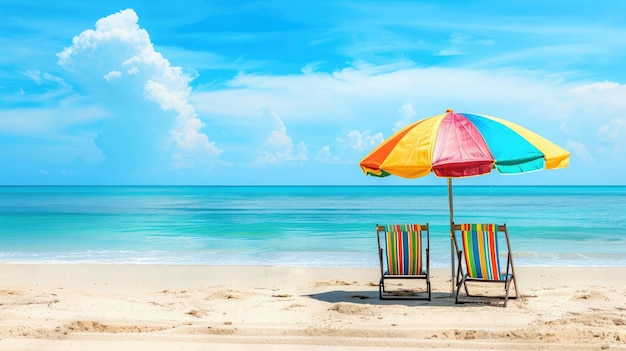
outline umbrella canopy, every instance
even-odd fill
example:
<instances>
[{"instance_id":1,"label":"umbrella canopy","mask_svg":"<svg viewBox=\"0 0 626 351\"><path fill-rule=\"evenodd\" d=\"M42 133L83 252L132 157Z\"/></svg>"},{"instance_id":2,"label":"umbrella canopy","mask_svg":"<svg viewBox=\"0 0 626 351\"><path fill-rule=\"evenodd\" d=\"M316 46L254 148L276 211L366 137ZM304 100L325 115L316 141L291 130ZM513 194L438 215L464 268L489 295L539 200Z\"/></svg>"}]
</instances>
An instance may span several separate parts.
<instances>
[{"instance_id":1,"label":"umbrella canopy","mask_svg":"<svg viewBox=\"0 0 626 351\"><path fill-rule=\"evenodd\" d=\"M487 174L494 169L501 174L516 174L545 169L563 168L568 166L570 153L546 139L527 129L511 122L490 116L455 112L449 110L444 114L431 117L416 122L402 129L386 140L360 161L360 165L365 174L383 177L391 174L407 178L417 178L433 173L438 177L453 178L476 176Z\"/></svg>"},{"instance_id":2,"label":"umbrella canopy","mask_svg":"<svg viewBox=\"0 0 626 351\"><path fill-rule=\"evenodd\" d=\"M555 169L568 167L570 153L546 139L527 129L511 122L490 116L455 112L448 109L445 114L437 115L415 122L397 132L382 143L360 161L360 167L366 174L381 177L392 175L408 178L417 178L433 173L438 177L448 178L448 191L450 215L452 292L454 292L454 214L452 196L452 178L472 177L488 174L495 168L499 174L518 174L545 169Z\"/></svg>"}]
</instances>

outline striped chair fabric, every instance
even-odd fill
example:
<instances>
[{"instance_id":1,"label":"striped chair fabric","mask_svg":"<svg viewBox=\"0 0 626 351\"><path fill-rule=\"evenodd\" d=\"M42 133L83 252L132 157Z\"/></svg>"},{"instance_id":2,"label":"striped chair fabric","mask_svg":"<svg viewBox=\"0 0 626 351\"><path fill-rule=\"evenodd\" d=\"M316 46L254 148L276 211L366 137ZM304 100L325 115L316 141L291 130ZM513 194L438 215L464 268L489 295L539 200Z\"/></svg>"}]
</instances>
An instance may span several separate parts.
<instances>
[{"instance_id":1,"label":"striped chair fabric","mask_svg":"<svg viewBox=\"0 0 626 351\"><path fill-rule=\"evenodd\" d=\"M420 224L415 224L397 225L386 225L386 253L388 266L388 270L387 274L392 275L420 275L424 274L422 264L422 237Z\"/></svg>"},{"instance_id":2,"label":"striped chair fabric","mask_svg":"<svg viewBox=\"0 0 626 351\"><path fill-rule=\"evenodd\" d=\"M497 235L498 226L495 224L461 224L462 240L465 260L468 272L467 273L470 278L489 280L506 280L506 274L500 274L499 252L498 248Z\"/></svg>"}]
</instances>

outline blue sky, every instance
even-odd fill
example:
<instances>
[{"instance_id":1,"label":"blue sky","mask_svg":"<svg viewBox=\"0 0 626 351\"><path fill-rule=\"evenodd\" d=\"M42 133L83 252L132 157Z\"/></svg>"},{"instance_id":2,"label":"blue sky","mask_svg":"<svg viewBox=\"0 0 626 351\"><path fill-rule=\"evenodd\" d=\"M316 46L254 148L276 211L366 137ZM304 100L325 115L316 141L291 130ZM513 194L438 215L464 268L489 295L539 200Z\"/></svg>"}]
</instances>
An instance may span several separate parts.
<instances>
[{"instance_id":1,"label":"blue sky","mask_svg":"<svg viewBox=\"0 0 626 351\"><path fill-rule=\"evenodd\" d=\"M364 176L357 163L376 145L406 123L453 109L458 112L485 114L507 119L541 134L572 153L569 168L515 176L492 175L458 181L454 184L533 185L626 185L626 68L626 2L604 0L559 2L531 1L286 1L70 1L0 0L0 184L74 184L339 185L446 184L433 176L410 180L392 177L381 179Z\"/></svg>"}]
</instances>

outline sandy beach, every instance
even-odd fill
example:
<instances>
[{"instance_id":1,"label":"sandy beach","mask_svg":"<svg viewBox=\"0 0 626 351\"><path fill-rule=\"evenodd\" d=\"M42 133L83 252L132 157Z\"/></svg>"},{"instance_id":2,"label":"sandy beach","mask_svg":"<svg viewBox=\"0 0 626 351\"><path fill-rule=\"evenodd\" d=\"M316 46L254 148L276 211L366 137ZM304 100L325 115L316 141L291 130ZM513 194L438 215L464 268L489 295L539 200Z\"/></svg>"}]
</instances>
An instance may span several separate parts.
<instances>
[{"instance_id":1,"label":"sandy beach","mask_svg":"<svg viewBox=\"0 0 626 351\"><path fill-rule=\"evenodd\" d=\"M484 350L577 350L626 349L626 267L517 267L518 283L523 299L510 300L506 308L482 304L455 305L450 295L449 269L436 269L432 271L433 301L379 301L377 287L379 269L331 268L298 268L267 266L88 265L80 264L54 265L1 264L0 269L0 350L203 350L379 350L405 348L415 349Z\"/></svg>"}]
</instances>

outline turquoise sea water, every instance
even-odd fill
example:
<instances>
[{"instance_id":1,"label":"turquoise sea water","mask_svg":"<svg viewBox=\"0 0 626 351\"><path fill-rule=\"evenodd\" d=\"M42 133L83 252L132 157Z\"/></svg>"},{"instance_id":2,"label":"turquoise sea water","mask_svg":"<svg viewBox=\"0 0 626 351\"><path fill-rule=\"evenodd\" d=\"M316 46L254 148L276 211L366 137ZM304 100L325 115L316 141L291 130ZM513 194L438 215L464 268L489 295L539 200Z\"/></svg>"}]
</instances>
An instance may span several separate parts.
<instances>
[{"instance_id":1,"label":"turquoise sea water","mask_svg":"<svg viewBox=\"0 0 626 351\"><path fill-rule=\"evenodd\" d=\"M0 187L0 262L26 263L147 263L190 264L269 264L296 266L316 266L377 267L375 224L426 222L431 224L431 267L450 267L449 217L447 188L422 186L286 187L129 187L96 186L56 187ZM516 265L601 265L626 266L626 187L513 187L455 186L454 191L455 222L491 222L508 224Z\"/></svg>"}]
</instances>

